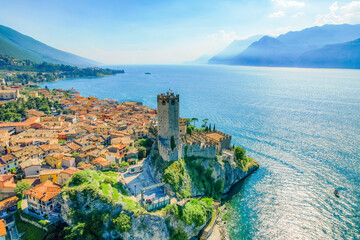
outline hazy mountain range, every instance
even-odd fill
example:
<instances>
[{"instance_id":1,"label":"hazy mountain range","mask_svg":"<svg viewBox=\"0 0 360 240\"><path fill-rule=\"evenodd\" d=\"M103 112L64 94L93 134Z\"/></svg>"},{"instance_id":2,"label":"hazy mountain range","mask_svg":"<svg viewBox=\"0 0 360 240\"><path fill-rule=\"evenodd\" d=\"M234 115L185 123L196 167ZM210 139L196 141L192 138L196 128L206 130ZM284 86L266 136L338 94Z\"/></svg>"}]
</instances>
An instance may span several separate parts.
<instances>
[{"instance_id":1,"label":"hazy mountain range","mask_svg":"<svg viewBox=\"0 0 360 240\"><path fill-rule=\"evenodd\" d=\"M341 68L360 68L360 55L359 51L360 33L360 25L354 25L344 24L342 25L326 25L319 27L308 28L300 31L289 32L277 37L264 36L253 42L244 50L237 50L232 47L235 41L224 50L228 55L219 54L210 59L207 63L214 64L243 65L249 66L308 67ZM232 53L230 49L234 49Z\"/></svg>"},{"instance_id":2,"label":"hazy mountain range","mask_svg":"<svg viewBox=\"0 0 360 240\"><path fill-rule=\"evenodd\" d=\"M0 55L7 55L19 59L26 60L30 60L37 63L46 62L58 64L63 64L83 67L100 65L99 63L70 53L53 48L30 37L22 34L10 28L0 25Z\"/></svg>"}]
</instances>

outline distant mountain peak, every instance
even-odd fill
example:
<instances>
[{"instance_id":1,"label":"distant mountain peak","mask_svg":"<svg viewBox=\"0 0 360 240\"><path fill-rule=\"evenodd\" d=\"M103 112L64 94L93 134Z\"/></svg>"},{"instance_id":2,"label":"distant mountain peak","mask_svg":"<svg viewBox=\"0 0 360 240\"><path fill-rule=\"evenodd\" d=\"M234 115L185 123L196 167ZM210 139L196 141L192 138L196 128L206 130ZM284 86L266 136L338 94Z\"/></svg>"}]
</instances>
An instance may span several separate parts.
<instances>
[{"instance_id":1,"label":"distant mountain peak","mask_svg":"<svg viewBox=\"0 0 360 240\"><path fill-rule=\"evenodd\" d=\"M248 48L234 56L224 58L217 62L208 62L215 63L237 65L264 66L281 66L304 67L302 66L312 67L312 65L322 67L360 68L359 60L360 56L356 53L360 51L358 41L354 39L360 39L360 24L354 25L346 24L336 25L329 24L321 26L317 26L304 29L300 31L291 31L276 37L265 36L249 45ZM351 48L357 52L352 53ZM344 63L340 62L343 58ZM338 50L338 54L334 53ZM347 56L340 56L344 54Z\"/></svg>"}]
</instances>

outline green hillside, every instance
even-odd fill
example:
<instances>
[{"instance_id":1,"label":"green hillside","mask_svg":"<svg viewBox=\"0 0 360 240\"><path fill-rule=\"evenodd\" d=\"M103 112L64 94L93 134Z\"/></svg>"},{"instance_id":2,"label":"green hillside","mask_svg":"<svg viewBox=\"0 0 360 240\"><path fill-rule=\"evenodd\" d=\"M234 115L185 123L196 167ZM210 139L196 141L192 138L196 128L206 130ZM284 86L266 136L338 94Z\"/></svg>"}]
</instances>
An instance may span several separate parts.
<instances>
[{"instance_id":1,"label":"green hillside","mask_svg":"<svg viewBox=\"0 0 360 240\"><path fill-rule=\"evenodd\" d=\"M22 34L10 28L0 25L0 55L7 55L19 59L26 60L30 60L37 63L47 62L51 63L78 66L83 67L100 65L97 62L69 53L53 48L34 39L28 36Z\"/></svg>"}]
</instances>

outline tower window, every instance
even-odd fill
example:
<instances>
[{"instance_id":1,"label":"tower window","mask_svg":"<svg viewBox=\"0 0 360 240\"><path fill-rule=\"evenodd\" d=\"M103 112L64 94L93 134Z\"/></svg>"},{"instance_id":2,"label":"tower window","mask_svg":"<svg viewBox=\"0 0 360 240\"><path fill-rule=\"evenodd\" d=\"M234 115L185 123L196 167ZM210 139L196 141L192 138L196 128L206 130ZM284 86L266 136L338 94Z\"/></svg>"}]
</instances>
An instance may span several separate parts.
<instances>
[{"instance_id":1,"label":"tower window","mask_svg":"<svg viewBox=\"0 0 360 240\"><path fill-rule=\"evenodd\" d=\"M162 105L165 105L166 103L166 101L164 99L162 102Z\"/></svg>"},{"instance_id":2,"label":"tower window","mask_svg":"<svg viewBox=\"0 0 360 240\"><path fill-rule=\"evenodd\" d=\"M175 100L172 100L171 103L173 105L175 105Z\"/></svg>"}]
</instances>

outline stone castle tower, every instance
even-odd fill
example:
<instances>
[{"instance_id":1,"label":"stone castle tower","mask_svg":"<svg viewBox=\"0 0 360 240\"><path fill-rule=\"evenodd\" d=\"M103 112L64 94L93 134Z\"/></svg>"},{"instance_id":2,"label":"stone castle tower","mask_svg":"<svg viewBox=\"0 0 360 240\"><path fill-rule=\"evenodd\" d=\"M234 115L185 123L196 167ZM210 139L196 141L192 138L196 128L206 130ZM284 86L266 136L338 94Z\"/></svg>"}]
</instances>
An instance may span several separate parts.
<instances>
[{"instance_id":1,"label":"stone castle tower","mask_svg":"<svg viewBox=\"0 0 360 240\"><path fill-rule=\"evenodd\" d=\"M166 161L175 161L181 158L182 150L182 142L180 138L179 127L179 95L175 95L174 93L168 93L157 95L157 102L158 136L158 144L159 152L162 158Z\"/></svg>"}]
</instances>

